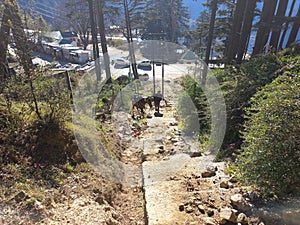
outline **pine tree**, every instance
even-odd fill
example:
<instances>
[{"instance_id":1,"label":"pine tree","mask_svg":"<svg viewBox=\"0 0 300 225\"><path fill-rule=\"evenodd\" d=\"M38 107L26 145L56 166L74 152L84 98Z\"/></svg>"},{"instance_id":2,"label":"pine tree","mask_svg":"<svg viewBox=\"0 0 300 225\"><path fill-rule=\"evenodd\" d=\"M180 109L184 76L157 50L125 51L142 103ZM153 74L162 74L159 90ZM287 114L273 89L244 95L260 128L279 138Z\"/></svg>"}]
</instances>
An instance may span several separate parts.
<instances>
[{"instance_id":1,"label":"pine tree","mask_svg":"<svg viewBox=\"0 0 300 225\"><path fill-rule=\"evenodd\" d=\"M287 47L289 47L292 43L296 41L297 34L299 30L300 26L300 8L299 6L298 11L296 17L295 17L293 25L287 42Z\"/></svg>"},{"instance_id":2,"label":"pine tree","mask_svg":"<svg viewBox=\"0 0 300 225\"><path fill-rule=\"evenodd\" d=\"M183 6L182 0L168 0L164 1L156 0L150 0L146 2L145 9L144 19L146 24L144 25L146 33L143 37L150 39L160 39L161 37L160 33L165 33L165 40L173 42L177 42L177 38L184 34L187 31L188 25L189 16L187 12L187 8ZM155 38L153 34L157 34Z\"/></svg>"},{"instance_id":3,"label":"pine tree","mask_svg":"<svg viewBox=\"0 0 300 225\"><path fill-rule=\"evenodd\" d=\"M277 0L264 0L264 3L262 11L260 20L258 26L258 30L256 36L254 48L252 54L254 55L259 54L263 52L267 44L268 39L271 29L271 24L273 20L276 7L277 3Z\"/></svg>"},{"instance_id":4,"label":"pine tree","mask_svg":"<svg viewBox=\"0 0 300 225\"><path fill-rule=\"evenodd\" d=\"M256 4L257 0L247 0L247 2L244 20L239 43L238 47L237 56L237 60L236 58L237 63L241 63L245 54L247 53L248 45L252 28L252 25L255 13Z\"/></svg>"},{"instance_id":5,"label":"pine tree","mask_svg":"<svg viewBox=\"0 0 300 225\"><path fill-rule=\"evenodd\" d=\"M231 28L231 32L228 38L228 41L225 56L227 64L233 60L234 60L238 50L238 46L237 43L239 43L244 17L245 12L246 8L246 1L244 0L238 0L236 5L236 9L235 10L232 24Z\"/></svg>"},{"instance_id":6,"label":"pine tree","mask_svg":"<svg viewBox=\"0 0 300 225\"><path fill-rule=\"evenodd\" d=\"M278 49L278 44L281 30L283 22L284 22L285 13L287 8L288 2L288 0L280 0L277 11L275 21L275 23L272 29L272 33L270 41L270 45L276 52Z\"/></svg>"}]
</instances>

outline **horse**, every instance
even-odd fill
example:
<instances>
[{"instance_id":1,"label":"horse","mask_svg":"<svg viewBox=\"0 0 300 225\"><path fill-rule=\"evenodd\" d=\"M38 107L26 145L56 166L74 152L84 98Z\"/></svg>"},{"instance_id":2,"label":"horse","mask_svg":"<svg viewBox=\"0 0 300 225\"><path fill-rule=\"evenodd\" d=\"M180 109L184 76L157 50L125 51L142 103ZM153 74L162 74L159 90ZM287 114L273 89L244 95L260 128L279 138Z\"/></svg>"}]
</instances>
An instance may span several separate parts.
<instances>
[{"instance_id":1,"label":"horse","mask_svg":"<svg viewBox=\"0 0 300 225\"><path fill-rule=\"evenodd\" d=\"M134 112L134 111L138 112L141 116L141 117L145 117L145 113L146 105L147 103L151 110L152 108L152 97L138 97L137 99L133 99L132 103L131 114L132 118L135 119Z\"/></svg>"}]
</instances>

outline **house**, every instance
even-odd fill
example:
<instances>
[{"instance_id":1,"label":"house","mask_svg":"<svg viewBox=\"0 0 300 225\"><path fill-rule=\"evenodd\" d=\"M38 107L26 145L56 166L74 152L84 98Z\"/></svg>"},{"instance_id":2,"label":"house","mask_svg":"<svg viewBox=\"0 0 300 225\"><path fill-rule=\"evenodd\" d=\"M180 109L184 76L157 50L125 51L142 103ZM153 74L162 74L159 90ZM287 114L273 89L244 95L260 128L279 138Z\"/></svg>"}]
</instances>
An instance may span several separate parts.
<instances>
[{"instance_id":1,"label":"house","mask_svg":"<svg viewBox=\"0 0 300 225\"><path fill-rule=\"evenodd\" d=\"M76 46L80 45L80 38L77 33L72 31L67 31L69 32L61 32L62 39L60 40L60 44L70 44L74 46Z\"/></svg>"},{"instance_id":2,"label":"house","mask_svg":"<svg viewBox=\"0 0 300 225\"><path fill-rule=\"evenodd\" d=\"M43 33L43 41L48 42L48 43L55 42L57 43L63 38L60 31L50 31L52 32L47 32Z\"/></svg>"},{"instance_id":3,"label":"house","mask_svg":"<svg viewBox=\"0 0 300 225\"><path fill-rule=\"evenodd\" d=\"M86 50L79 49L77 50L71 51L70 54L70 58L69 58L71 62L74 62L79 64L83 64L89 61L89 54L90 52Z\"/></svg>"},{"instance_id":4,"label":"house","mask_svg":"<svg viewBox=\"0 0 300 225\"><path fill-rule=\"evenodd\" d=\"M61 45L64 44L70 44L75 47L81 44L80 38L76 32L70 31L66 32L56 31L50 31L52 32L47 32L43 34L43 41L49 43L56 43Z\"/></svg>"},{"instance_id":5,"label":"house","mask_svg":"<svg viewBox=\"0 0 300 225\"><path fill-rule=\"evenodd\" d=\"M79 50L81 48L77 47L72 46L74 45L68 44L63 44L65 45L60 45L60 46L62 50L63 58L66 60L71 60L71 54L69 54L73 51Z\"/></svg>"}]
</instances>

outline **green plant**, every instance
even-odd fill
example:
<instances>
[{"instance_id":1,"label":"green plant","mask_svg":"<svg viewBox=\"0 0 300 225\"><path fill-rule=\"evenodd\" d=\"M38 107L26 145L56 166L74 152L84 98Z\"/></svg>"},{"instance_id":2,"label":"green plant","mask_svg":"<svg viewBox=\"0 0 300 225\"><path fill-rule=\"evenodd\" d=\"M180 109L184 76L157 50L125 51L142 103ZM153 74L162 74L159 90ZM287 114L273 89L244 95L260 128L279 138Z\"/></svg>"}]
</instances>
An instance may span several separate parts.
<instances>
[{"instance_id":1,"label":"green plant","mask_svg":"<svg viewBox=\"0 0 300 225\"><path fill-rule=\"evenodd\" d=\"M245 130L243 133L244 142L241 155L237 159L238 166L245 181L250 184L254 184L268 192L272 191L278 194L284 194L296 190L300 183L300 142L299 138L300 134L300 116L299 112L300 106L300 75L284 76L279 77L256 94L252 100L251 107L247 108L247 120L244 126Z\"/></svg>"},{"instance_id":2,"label":"green plant","mask_svg":"<svg viewBox=\"0 0 300 225\"><path fill-rule=\"evenodd\" d=\"M209 131L210 127L210 112L208 107L208 103L205 95L199 84L193 79L189 76L185 76L182 80L181 84L183 88L184 92L181 93L178 100L178 113L180 116L182 121L181 122L182 129L187 132L191 132L195 131L200 133L200 135L205 135ZM195 123L196 120L199 123Z\"/></svg>"}]
</instances>

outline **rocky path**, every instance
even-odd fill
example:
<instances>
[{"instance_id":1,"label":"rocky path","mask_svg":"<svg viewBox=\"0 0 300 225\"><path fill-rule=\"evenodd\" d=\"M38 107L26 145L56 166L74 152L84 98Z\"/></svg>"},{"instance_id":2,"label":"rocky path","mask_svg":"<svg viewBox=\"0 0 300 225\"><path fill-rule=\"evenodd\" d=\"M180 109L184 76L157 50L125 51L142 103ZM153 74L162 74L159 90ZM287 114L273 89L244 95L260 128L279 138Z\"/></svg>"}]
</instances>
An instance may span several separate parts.
<instances>
[{"instance_id":1,"label":"rocky path","mask_svg":"<svg viewBox=\"0 0 300 225\"><path fill-rule=\"evenodd\" d=\"M145 207L145 224L154 225L195 224L207 225L226 224L259 224L259 218L247 216L247 212L251 209L251 203L249 195L245 195L245 192L240 189L234 179L227 174L227 169L224 162L216 162L204 163L205 167L203 167L203 162L207 161L208 157L202 154L199 147L179 127L180 122L177 115L176 100L174 91L174 84L170 87L166 87L168 95L168 104L162 103L162 107L160 111L164 117L154 117L154 111L148 111L152 118L148 118L140 125L144 128L133 141L132 146L128 150L128 158L138 158L138 153L142 153L142 173Z\"/></svg>"},{"instance_id":2,"label":"rocky path","mask_svg":"<svg viewBox=\"0 0 300 225\"><path fill-rule=\"evenodd\" d=\"M146 206L148 224L152 225L183 224L189 224L197 221L194 214L194 209L185 204L187 199L191 197L190 192L186 186L185 179L188 177L201 177L200 163L203 158L198 149L192 149L193 143L187 143L182 132L178 128L178 121L173 117L176 110L172 102L169 106L162 109L163 117L155 117L147 120L148 128L142 137L144 140L143 157L144 161L142 165ZM201 192L211 193L213 188L208 185L202 185ZM219 177L226 177L222 171L224 167L223 163L219 163ZM216 164L212 166L218 166Z\"/></svg>"}]
</instances>

